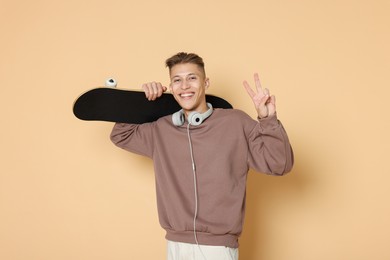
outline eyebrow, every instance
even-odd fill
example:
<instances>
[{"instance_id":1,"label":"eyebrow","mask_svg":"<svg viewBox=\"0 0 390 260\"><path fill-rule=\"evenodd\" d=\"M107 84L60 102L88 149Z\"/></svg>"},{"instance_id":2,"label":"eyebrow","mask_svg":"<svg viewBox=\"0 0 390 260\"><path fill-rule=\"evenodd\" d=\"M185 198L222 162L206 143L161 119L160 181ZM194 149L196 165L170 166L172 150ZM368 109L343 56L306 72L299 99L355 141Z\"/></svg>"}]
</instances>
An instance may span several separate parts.
<instances>
[{"instance_id":1,"label":"eyebrow","mask_svg":"<svg viewBox=\"0 0 390 260\"><path fill-rule=\"evenodd\" d=\"M198 76L198 74L194 73L190 73L183 76L186 76L184 77L193 76ZM172 76L172 79L176 77L181 77L181 75L176 75Z\"/></svg>"}]
</instances>

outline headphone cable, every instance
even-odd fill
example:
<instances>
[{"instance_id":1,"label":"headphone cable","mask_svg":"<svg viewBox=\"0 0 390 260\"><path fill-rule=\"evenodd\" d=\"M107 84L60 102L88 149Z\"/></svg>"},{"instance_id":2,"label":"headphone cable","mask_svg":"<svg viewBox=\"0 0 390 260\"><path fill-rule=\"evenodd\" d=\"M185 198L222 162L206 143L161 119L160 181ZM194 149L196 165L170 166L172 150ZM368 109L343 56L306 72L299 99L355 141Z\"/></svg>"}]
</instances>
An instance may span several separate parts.
<instances>
[{"instance_id":1,"label":"headphone cable","mask_svg":"<svg viewBox=\"0 0 390 260\"><path fill-rule=\"evenodd\" d=\"M195 207L194 212L193 225L193 229L194 237L196 244L198 247L200 252L205 260L206 260L206 258L201 249L197 238L196 227L196 222L198 211L198 196L197 187L196 168L193 154L193 150L192 143L190 133L190 123L188 123L187 128L187 133L189 144L191 159L193 175L194 187Z\"/></svg>"}]
</instances>

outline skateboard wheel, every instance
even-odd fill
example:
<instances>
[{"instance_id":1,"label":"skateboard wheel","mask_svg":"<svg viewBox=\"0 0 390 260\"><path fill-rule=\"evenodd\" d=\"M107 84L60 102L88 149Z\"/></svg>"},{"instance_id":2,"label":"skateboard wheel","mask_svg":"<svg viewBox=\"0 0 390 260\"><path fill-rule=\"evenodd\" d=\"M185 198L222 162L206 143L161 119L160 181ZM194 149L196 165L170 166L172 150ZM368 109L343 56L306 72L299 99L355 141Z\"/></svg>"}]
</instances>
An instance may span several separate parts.
<instances>
[{"instance_id":1,"label":"skateboard wheel","mask_svg":"<svg viewBox=\"0 0 390 260\"><path fill-rule=\"evenodd\" d=\"M108 78L105 82L105 86L107 87L111 87L115 88L117 86L117 82L116 80L112 78Z\"/></svg>"}]
</instances>

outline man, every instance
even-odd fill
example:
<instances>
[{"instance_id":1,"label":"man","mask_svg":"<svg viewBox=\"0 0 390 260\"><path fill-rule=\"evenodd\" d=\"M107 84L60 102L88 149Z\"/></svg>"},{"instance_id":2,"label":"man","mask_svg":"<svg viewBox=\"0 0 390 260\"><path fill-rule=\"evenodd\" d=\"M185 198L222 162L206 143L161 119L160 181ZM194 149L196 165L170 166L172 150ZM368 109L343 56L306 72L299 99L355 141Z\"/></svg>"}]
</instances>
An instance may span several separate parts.
<instances>
[{"instance_id":1,"label":"man","mask_svg":"<svg viewBox=\"0 0 390 260\"><path fill-rule=\"evenodd\" d=\"M251 88L248 82L244 81L244 87L254 103L258 116L256 121L242 111L235 109L213 109L211 105L206 103L205 92L211 83L205 73L203 59L197 55L190 53L178 53L166 61L170 77L170 90L182 109L171 116L165 116L154 122L137 125L117 123L112 130L111 139L116 145L131 152L152 158L154 163L159 220L161 225L165 229L168 242L168 259L210 259L214 260L231 259L238 259L238 238L241 234L244 218L246 181L249 168L271 175L283 175L292 169L293 161L293 153L286 133L276 116L275 97L270 95L268 90L262 88L257 74L254 75L256 91ZM153 82L142 85L146 98L152 101L159 97L168 89L160 83Z\"/></svg>"}]
</instances>

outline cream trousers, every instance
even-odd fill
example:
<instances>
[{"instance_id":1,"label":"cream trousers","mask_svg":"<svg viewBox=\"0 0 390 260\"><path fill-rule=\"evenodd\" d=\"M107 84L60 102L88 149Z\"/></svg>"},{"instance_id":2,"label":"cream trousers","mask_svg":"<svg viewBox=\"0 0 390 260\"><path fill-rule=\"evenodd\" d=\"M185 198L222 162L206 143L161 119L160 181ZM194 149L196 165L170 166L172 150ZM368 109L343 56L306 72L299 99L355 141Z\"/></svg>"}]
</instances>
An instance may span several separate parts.
<instances>
[{"instance_id":1,"label":"cream trousers","mask_svg":"<svg viewBox=\"0 0 390 260\"><path fill-rule=\"evenodd\" d=\"M183 243L179 242L167 241L167 260L238 260L238 248L231 248L223 246L214 246L202 245Z\"/></svg>"}]
</instances>

